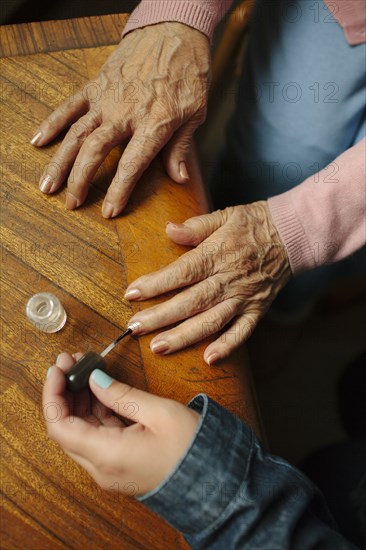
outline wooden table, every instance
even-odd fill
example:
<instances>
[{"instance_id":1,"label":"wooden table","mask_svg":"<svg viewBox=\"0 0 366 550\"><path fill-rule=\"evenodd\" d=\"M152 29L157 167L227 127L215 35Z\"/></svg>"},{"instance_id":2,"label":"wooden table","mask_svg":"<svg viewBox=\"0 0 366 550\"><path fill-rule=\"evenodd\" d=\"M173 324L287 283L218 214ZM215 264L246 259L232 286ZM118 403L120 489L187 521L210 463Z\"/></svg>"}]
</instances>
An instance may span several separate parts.
<instances>
[{"instance_id":1,"label":"wooden table","mask_svg":"<svg viewBox=\"0 0 366 550\"><path fill-rule=\"evenodd\" d=\"M185 250L166 239L165 226L167 220L178 221L207 211L208 205L196 161L192 158L193 183L183 186L170 182L157 160L139 184L126 213L115 220L104 220L99 210L121 152L115 149L97 175L86 205L77 211L69 212L64 207L64 189L50 198L39 192L37 184L41 171L56 149L57 143L38 151L28 143L41 120L64 98L95 74L118 40L127 15L113 15L84 19L10 26L1 28L2 74L2 253L2 480L3 502L1 547L7 549L124 548L165 549L186 548L186 544L178 533L134 500L103 491L46 436L41 407L41 391L47 368L61 350L100 350L123 330L134 311L157 301L132 306L122 298L126 286L140 275L154 270L178 257ZM110 361L112 375L140 388L185 402L202 390L247 421L261 433L245 357L242 351L217 367L207 367L202 358L205 343L167 357L154 356L149 349L150 337L130 338L118 346ZM25 305L30 295L40 291L50 291L59 297L68 313L68 322L61 332L54 334L38 333L25 318Z\"/></svg>"}]
</instances>

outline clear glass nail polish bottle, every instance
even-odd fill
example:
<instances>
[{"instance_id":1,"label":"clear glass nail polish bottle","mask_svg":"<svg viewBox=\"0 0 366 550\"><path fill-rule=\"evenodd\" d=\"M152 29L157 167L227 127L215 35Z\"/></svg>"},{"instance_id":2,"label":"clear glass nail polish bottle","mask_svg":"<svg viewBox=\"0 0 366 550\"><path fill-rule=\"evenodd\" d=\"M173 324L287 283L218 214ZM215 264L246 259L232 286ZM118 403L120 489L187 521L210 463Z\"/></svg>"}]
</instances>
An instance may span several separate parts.
<instances>
[{"instance_id":1,"label":"clear glass nail polish bottle","mask_svg":"<svg viewBox=\"0 0 366 550\"><path fill-rule=\"evenodd\" d=\"M62 329L65 324L67 317L66 313L61 303L57 297L52 294L45 292L39 293L32 296L27 303L26 308L26 314L29 320L42 332L53 333Z\"/></svg>"}]
</instances>

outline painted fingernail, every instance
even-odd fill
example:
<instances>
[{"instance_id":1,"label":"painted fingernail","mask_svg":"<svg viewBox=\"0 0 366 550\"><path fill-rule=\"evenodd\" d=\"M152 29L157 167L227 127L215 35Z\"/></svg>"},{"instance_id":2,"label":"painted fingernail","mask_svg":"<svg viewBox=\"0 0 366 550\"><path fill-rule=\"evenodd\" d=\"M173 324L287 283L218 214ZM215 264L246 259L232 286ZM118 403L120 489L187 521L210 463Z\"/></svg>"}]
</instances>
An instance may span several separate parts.
<instances>
[{"instance_id":1,"label":"painted fingernail","mask_svg":"<svg viewBox=\"0 0 366 550\"><path fill-rule=\"evenodd\" d=\"M150 347L152 352L155 353L160 354L158 353L163 353L169 350L169 346L167 341L163 340L158 340L158 341L151 343Z\"/></svg>"},{"instance_id":2,"label":"painted fingernail","mask_svg":"<svg viewBox=\"0 0 366 550\"><path fill-rule=\"evenodd\" d=\"M185 179L189 179L189 176L185 162L180 162L179 167L179 172L181 177Z\"/></svg>"},{"instance_id":3,"label":"painted fingernail","mask_svg":"<svg viewBox=\"0 0 366 550\"><path fill-rule=\"evenodd\" d=\"M68 192L66 194L66 208L70 210L72 210L80 206L80 202L78 198L73 195L72 193Z\"/></svg>"},{"instance_id":4,"label":"painted fingernail","mask_svg":"<svg viewBox=\"0 0 366 550\"><path fill-rule=\"evenodd\" d=\"M114 206L110 203L107 201L106 200L103 204L102 209L102 213L103 217L108 218L109 218L113 217L114 213Z\"/></svg>"},{"instance_id":5,"label":"painted fingernail","mask_svg":"<svg viewBox=\"0 0 366 550\"><path fill-rule=\"evenodd\" d=\"M46 378L47 379L48 379L52 371L52 367L49 367L47 371Z\"/></svg>"},{"instance_id":6,"label":"painted fingernail","mask_svg":"<svg viewBox=\"0 0 366 550\"><path fill-rule=\"evenodd\" d=\"M175 229L184 229L185 227L186 226L182 223L183 224L176 224L169 221L168 223L167 221L167 226L169 225L171 227Z\"/></svg>"},{"instance_id":7,"label":"painted fingernail","mask_svg":"<svg viewBox=\"0 0 366 550\"><path fill-rule=\"evenodd\" d=\"M218 353L214 353L210 355L209 355L206 361L208 365L211 365L218 361L220 357Z\"/></svg>"},{"instance_id":8,"label":"painted fingernail","mask_svg":"<svg viewBox=\"0 0 366 550\"><path fill-rule=\"evenodd\" d=\"M33 145L37 145L42 136L42 132L40 131L38 131L33 137L30 142Z\"/></svg>"},{"instance_id":9,"label":"painted fingernail","mask_svg":"<svg viewBox=\"0 0 366 550\"><path fill-rule=\"evenodd\" d=\"M140 331L142 327L142 323L139 321L135 321L128 324L128 328L132 330L133 333L136 333Z\"/></svg>"},{"instance_id":10,"label":"painted fingernail","mask_svg":"<svg viewBox=\"0 0 366 550\"><path fill-rule=\"evenodd\" d=\"M39 187L42 193L47 193L49 192L51 188L53 183L52 176L48 175L46 175L40 180Z\"/></svg>"},{"instance_id":11,"label":"painted fingernail","mask_svg":"<svg viewBox=\"0 0 366 550\"><path fill-rule=\"evenodd\" d=\"M108 374L101 370L97 369L96 369L92 372L91 376L94 383L98 386L103 389L106 389L113 383L114 379L108 375Z\"/></svg>"},{"instance_id":12,"label":"painted fingernail","mask_svg":"<svg viewBox=\"0 0 366 550\"><path fill-rule=\"evenodd\" d=\"M141 293L140 290L136 289L131 289L127 290L124 296L126 299L131 300L137 299L141 297Z\"/></svg>"}]
</instances>

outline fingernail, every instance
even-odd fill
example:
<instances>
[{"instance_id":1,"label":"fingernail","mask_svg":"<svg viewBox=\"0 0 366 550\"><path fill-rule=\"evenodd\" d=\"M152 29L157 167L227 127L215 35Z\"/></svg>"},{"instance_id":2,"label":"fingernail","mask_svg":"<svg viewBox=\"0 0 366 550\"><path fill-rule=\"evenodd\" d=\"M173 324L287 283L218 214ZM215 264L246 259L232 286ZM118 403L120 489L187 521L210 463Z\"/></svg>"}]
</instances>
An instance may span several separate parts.
<instances>
[{"instance_id":1,"label":"fingernail","mask_svg":"<svg viewBox=\"0 0 366 550\"><path fill-rule=\"evenodd\" d=\"M96 369L92 372L91 376L94 383L98 386L103 389L107 389L113 382L115 380L103 371L98 369Z\"/></svg>"},{"instance_id":2,"label":"fingernail","mask_svg":"<svg viewBox=\"0 0 366 550\"><path fill-rule=\"evenodd\" d=\"M211 365L219 360L220 357L218 353L214 353L210 355L209 355L206 361L208 365Z\"/></svg>"},{"instance_id":3,"label":"fingernail","mask_svg":"<svg viewBox=\"0 0 366 550\"><path fill-rule=\"evenodd\" d=\"M62 352L57 356L56 361L56 365L59 366L60 366L60 362L61 363L63 358L68 355L66 352Z\"/></svg>"},{"instance_id":4,"label":"fingernail","mask_svg":"<svg viewBox=\"0 0 366 550\"><path fill-rule=\"evenodd\" d=\"M180 162L179 167L179 172L181 177L185 179L189 179L189 176L185 162Z\"/></svg>"},{"instance_id":5,"label":"fingernail","mask_svg":"<svg viewBox=\"0 0 366 550\"><path fill-rule=\"evenodd\" d=\"M135 333L139 331L142 327L142 323L139 321L135 321L133 322L128 324L128 328L132 330L133 333Z\"/></svg>"},{"instance_id":6,"label":"fingernail","mask_svg":"<svg viewBox=\"0 0 366 550\"><path fill-rule=\"evenodd\" d=\"M167 227L169 224L172 228L177 229L183 229L185 228L185 224L181 223L183 224L176 224L169 221L168 223L167 221Z\"/></svg>"},{"instance_id":7,"label":"fingernail","mask_svg":"<svg viewBox=\"0 0 366 550\"><path fill-rule=\"evenodd\" d=\"M152 352L155 353L163 353L169 350L169 346L167 341L163 340L158 340L158 341L151 343L150 347Z\"/></svg>"},{"instance_id":8,"label":"fingernail","mask_svg":"<svg viewBox=\"0 0 366 550\"><path fill-rule=\"evenodd\" d=\"M127 290L124 296L126 299L131 300L137 299L141 297L141 293L140 290L136 289L131 289Z\"/></svg>"},{"instance_id":9,"label":"fingernail","mask_svg":"<svg viewBox=\"0 0 366 550\"><path fill-rule=\"evenodd\" d=\"M112 204L107 201L106 200L103 204L102 209L102 213L103 217L107 218L111 218L113 216L114 212L114 207Z\"/></svg>"},{"instance_id":10,"label":"fingernail","mask_svg":"<svg viewBox=\"0 0 366 550\"><path fill-rule=\"evenodd\" d=\"M38 131L33 137L30 142L32 145L36 145L42 136L42 132L40 131Z\"/></svg>"},{"instance_id":11,"label":"fingernail","mask_svg":"<svg viewBox=\"0 0 366 550\"><path fill-rule=\"evenodd\" d=\"M39 187L42 193L48 193L50 190L52 186L53 180L52 181L52 176L48 175L45 175L41 180L39 184Z\"/></svg>"},{"instance_id":12,"label":"fingernail","mask_svg":"<svg viewBox=\"0 0 366 550\"><path fill-rule=\"evenodd\" d=\"M52 367L49 367L47 371L46 378L47 379L48 379L52 371Z\"/></svg>"},{"instance_id":13,"label":"fingernail","mask_svg":"<svg viewBox=\"0 0 366 550\"><path fill-rule=\"evenodd\" d=\"M70 210L72 210L80 206L80 202L78 198L73 195L72 193L68 192L66 194L66 208Z\"/></svg>"}]
</instances>

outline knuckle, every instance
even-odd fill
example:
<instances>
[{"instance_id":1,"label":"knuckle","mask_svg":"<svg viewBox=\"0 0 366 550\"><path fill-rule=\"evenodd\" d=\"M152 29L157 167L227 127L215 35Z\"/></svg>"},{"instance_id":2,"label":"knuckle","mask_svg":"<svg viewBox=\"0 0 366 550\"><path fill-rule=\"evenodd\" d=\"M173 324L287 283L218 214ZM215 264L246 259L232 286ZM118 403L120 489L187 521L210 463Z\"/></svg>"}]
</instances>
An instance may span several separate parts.
<instances>
[{"instance_id":1,"label":"knuckle","mask_svg":"<svg viewBox=\"0 0 366 550\"><path fill-rule=\"evenodd\" d=\"M141 168L136 162L130 161L123 162L122 159L119 164L111 185L109 189L108 193L111 199L113 195L114 200L118 201L122 204L126 201L136 182L141 172Z\"/></svg>"},{"instance_id":2,"label":"knuckle","mask_svg":"<svg viewBox=\"0 0 366 550\"><path fill-rule=\"evenodd\" d=\"M210 306L212 306L218 297L223 295L225 287L222 281L217 278L207 279L200 287L198 291L194 297L194 302L196 310L199 305L199 309L203 310Z\"/></svg>"},{"instance_id":3,"label":"knuckle","mask_svg":"<svg viewBox=\"0 0 366 550\"><path fill-rule=\"evenodd\" d=\"M219 212L221 216L223 221L227 219L227 217L233 214L234 212L234 207L230 206L223 209L219 209L218 212Z\"/></svg>"},{"instance_id":4,"label":"knuckle","mask_svg":"<svg viewBox=\"0 0 366 550\"><path fill-rule=\"evenodd\" d=\"M126 135L127 128L127 124L125 120L117 119L118 120L112 119L108 119L99 130L104 132L106 138L112 139L117 141L118 140L122 140L123 136Z\"/></svg>"},{"instance_id":5,"label":"knuckle","mask_svg":"<svg viewBox=\"0 0 366 550\"><path fill-rule=\"evenodd\" d=\"M152 286L157 288L158 291L159 283L160 279L159 279L155 281L155 274L153 273L149 275L143 275L134 281L134 286L138 288L140 291L143 297L145 293L149 291Z\"/></svg>"},{"instance_id":6,"label":"knuckle","mask_svg":"<svg viewBox=\"0 0 366 550\"><path fill-rule=\"evenodd\" d=\"M233 207L226 207L228 208L220 209L216 210L213 214L219 218L220 222L221 226L222 225L226 222L228 218L233 212Z\"/></svg>"},{"instance_id":7,"label":"knuckle","mask_svg":"<svg viewBox=\"0 0 366 550\"><path fill-rule=\"evenodd\" d=\"M57 108L55 112L56 115L56 112L58 116L68 116L72 111L74 103L74 98L75 97L71 96L61 103Z\"/></svg>"},{"instance_id":8,"label":"knuckle","mask_svg":"<svg viewBox=\"0 0 366 550\"><path fill-rule=\"evenodd\" d=\"M166 119L158 118L156 119L150 120L150 124L146 125L144 129L140 129L140 134L139 138L142 144L149 147L154 146L161 146L161 143L166 143L168 136L172 135L174 123L170 118Z\"/></svg>"},{"instance_id":9,"label":"knuckle","mask_svg":"<svg viewBox=\"0 0 366 550\"><path fill-rule=\"evenodd\" d=\"M179 350L179 349L183 349L193 344L195 340L194 334L190 332L189 333L185 332L186 331L182 332L177 331L174 335L174 349Z\"/></svg>"},{"instance_id":10,"label":"knuckle","mask_svg":"<svg viewBox=\"0 0 366 550\"><path fill-rule=\"evenodd\" d=\"M224 295L226 291L226 284L223 279L219 276L215 277L213 277L206 280L206 294L208 298L212 300L213 298Z\"/></svg>"},{"instance_id":11,"label":"knuckle","mask_svg":"<svg viewBox=\"0 0 366 550\"><path fill-rule=\"evenodd\" d=\"M189 346L196 341L196 332L194 324L191 319L188 319L173 328L165 332L160 333L160 336L168 341L169 345L170 351L177 351L184 348Z\"/></svg>"},{"instance_id":12,"label":"knuckle","mask_svg":"<svg viewBox=\"0 0 366 550\"><path fill-rule=\"evenodd\" d=\"M106 142L105 136L103 136L99 133L98 133L93 132L89 137L86 143L87 143L87 147L92 150L100 150Z\"/></svg>"},{"instance_id":13,"label":"knuckle","mask_svg":"<svg viewBox=\"0 0 366 550\"><path fill-rule=\"evenodd\" d=\"M65 113L59 108L58 108L45 119L42 124L41 127L43 131L52 131L54 127L58 127L60 121L64 119Z\"/></svg>"},{"instance_id":14,"label":"knuckle","mask_svg":"<svg viewBox=\"0 0 366 550\"><path fill-rule=\"evenodd\" d=\"M254 319L246 317L238 320L220 337L220 342L225 349L226 349L228 353L237 347L249 338L253 332L256 325Z\"/></svg>"},{"instance_id":15,"label":"knuckle","mask_svg":"<svg viewBox=\"0 0 366 550\"><path fill-rule=\"evenodd\" d=\"M87 137L88 137L89 133L89 127L86 122L82 121L78 121L71 126L69 132L69 136L75 140L79 142L84 142Z\"/></svg>"},{"instance_id":16,"label":"knuckle","mask_svg":"<svg viewBox=\"0 0 366 550\"><path fill-rule=\"evenodd\" d=\"M217 253L219 250L217 243L204 241L196 250L197 256L196 262L201 273L207 276L211 275L215 270L215 265L217 262Z\"/></svg>"},{"instance_id":17,"label":"knuckle","mask_svg":"<svg viewBox=\"0 0 366 550\"><path fill-rule=\"evenodd\" d=\"M248 314L245 318L241 320L240 325L240 331L243 337L244 338L248 338L253 332L255 328L257 323L257 319L252 315Z\"/></svg>"},{"instance_id":18,"label":"knuckle","mask_svg":"<svg viewBox=\"0 0 366 550\"><path fill-rule=\"evenodd\" d=\"M209 234L214 232L224 224L225 220L223 216L223 210L218 209L209 214L200 217L202 224L203 229Z\"/></svg>"},{"instance_id":19,"label":"knuckle","mask_svg":"<svg viewBox=\"0 0 366 550\"><path fill-rule=\"evenodd\" d=\"M192 134L190 133L186 133L181 136L177 145L179 145L179 149L181 153L183 152L187 153L190 149L192 144Z\"/></svg>"},{"instance_id":20,"label":"knuckle","mask_svg":"<svg viewBox=\"0 0 366 550\"><path fill-rule=\"evenodd\" d=\"M196 219L197 225L201 226L200 227L200 231L205 235L207 235L212 232L213 222L213 218L212 214L207 216L203 216L199 217Z\"/></svg>"},{"instance_id":21,"label":"knuckle","mask_svg":"<svg viewBox=\"0 0 366 550\"><path fill-rule=\"evenodd\" d=\"M180 294L179 297L179 303L176 303L176 307L174 309L178 319L185 319L191 316L200 310L199 298L194 299L191 293L188 293L183 300Z\"/></svg>"},{"instance_id":22,"label":"knuckle","mask_svg":"<svg viewBox=\"0 0 366 550\"><path fill-rule=\"evenodd\" d=\"M102 154L107 153L110 147L109 147L111 140L111 136L109 136L104 133L94 132L88 138L85 143L87 151L94 152L98 152Z\"/></svg>"},{"instance_id":23,"label":"knuckle","mask_svg":"<svg viewBox=\"0 0 366 550\"><path fill-rule=\"evenodd\" d=\"M227 321L227 319L230 317L231 311L230 305L225 303L221 305L220 309L213 309L208 312L207 318L208 322L212 324L217 326L217 330L221 329L224 323L225 325Z\"/></svg>"},{"instance_id":24,"label":"knuckle","mask_svg":"<svg viewBox=\"0 0 366 550\"><path fill-rule=\"evenodd\" d=\"M156 133L148 135L144 135L138 139L138 140L134 145L134 150L138 153L142 151L148 151L152 154L160 150L162 141L160 136Z\"/></svg>"},{"instance_id":25,"label":"knuckle","mask_svg":"<svg viewBox=\"0 0 366 550\"><path fill-rule=\"evenodd\" d=\"M181 258L178 269L176 273L176 277L181 281L179 282L195 281L201 274L201 266L199 265L198 258L193 254L188 254Z\"/></svg>"}]
</instances>

